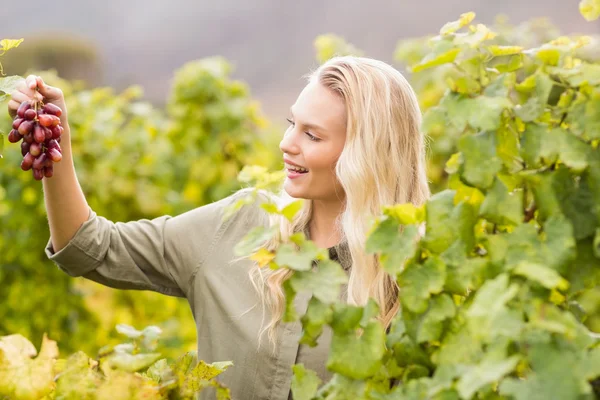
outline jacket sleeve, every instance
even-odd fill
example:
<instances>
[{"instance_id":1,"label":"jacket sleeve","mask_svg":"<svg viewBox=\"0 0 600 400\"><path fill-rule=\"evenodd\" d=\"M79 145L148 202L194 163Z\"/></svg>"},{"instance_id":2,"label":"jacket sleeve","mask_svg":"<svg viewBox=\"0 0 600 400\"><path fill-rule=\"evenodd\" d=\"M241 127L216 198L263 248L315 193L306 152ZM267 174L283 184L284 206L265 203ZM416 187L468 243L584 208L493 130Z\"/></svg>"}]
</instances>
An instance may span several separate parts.
<instances>
[{"instance_id":1,"label":"jacket sleeve","mask_svg":"<svg viewBox=\"0 0 600 400\"><path fill-rule=\"evenodd\" d=\"M187 297L189 281L202 259L212 249L218 230L221 226L224 207L238 196L234 194L220 201L199 207L174 217L166 215L151 220L147 219L127 222L113 222L96 214L90 207L89 216L66 246L56 253L52 246L52 237L48 242L45 249L46 256L70 276L86 278L110 287L122 289L151 290L168 295L180 297Z\"/></svg>"}]
</instances>

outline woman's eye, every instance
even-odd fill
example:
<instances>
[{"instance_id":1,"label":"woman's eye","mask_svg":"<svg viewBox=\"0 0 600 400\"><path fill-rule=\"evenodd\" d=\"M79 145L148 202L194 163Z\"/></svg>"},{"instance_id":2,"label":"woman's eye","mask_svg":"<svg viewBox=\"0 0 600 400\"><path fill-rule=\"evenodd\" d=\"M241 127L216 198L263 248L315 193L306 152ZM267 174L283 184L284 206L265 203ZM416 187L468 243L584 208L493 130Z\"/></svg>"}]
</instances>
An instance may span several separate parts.
<instances>
[{"instance_id":1,"label":"woman's eye","mask_svg":"<svg viewBox=\"0 0 600 400\"><path fill-rule=\"evenodd\" d=\"M308 132L303 132L308 136L309 140L317 142L321 140L320 139L313 135ZM289 118L286 118L287 121L291 126L295 126L295 122Z\"/></svg>"},{"instance_id":2,"label":"woman's eye","mask_svg":"<svg viewBox=\"0 0 600 400\"><path fill-rule=\"evenodd\" d=\"M305 132L305 133L309 138L309 140L314 141L319 141L319 138L316 137L308 132Z\"/></svg>"}]
</instances>

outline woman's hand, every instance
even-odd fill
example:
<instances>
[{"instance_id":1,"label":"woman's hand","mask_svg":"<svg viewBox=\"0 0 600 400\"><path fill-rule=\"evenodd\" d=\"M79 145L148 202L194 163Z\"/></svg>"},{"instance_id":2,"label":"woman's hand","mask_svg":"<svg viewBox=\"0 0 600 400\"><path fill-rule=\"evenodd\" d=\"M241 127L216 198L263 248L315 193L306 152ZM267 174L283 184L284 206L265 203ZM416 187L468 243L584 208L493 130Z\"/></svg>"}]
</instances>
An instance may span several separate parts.
<instances>
[{"instance_id":1,"label":"woman's hand","mask_svg":"<svg viewBox=\"0 0 600 400\"><path fill-rule=\"evenodd\" d=\"M11 94L11 99L8 104L8 111L11 118L15 118L18 108L23 101L43 101L44 104L51 103L59 107L62 111L61 119L61 123L65 128L67 125L67 110L63 92L60 88L55 87L45 84L41 77L34 75L29 75L25 81L21 82Z\"/></svg>"}]
</instances>

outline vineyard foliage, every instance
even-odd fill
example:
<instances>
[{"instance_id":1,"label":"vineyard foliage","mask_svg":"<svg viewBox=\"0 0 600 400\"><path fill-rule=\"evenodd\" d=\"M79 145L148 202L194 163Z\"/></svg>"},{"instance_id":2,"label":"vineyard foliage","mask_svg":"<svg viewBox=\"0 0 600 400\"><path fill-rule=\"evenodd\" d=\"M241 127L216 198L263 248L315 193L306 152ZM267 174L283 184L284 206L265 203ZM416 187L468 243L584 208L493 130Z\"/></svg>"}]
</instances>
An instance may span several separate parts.
<instances>
[{"instance_id":1,"label":"vineyard foliage","mask_svg":"<svg viewBox=\"0 0 600 400\"><path fill-rule=\"evenodd\" d=\"M377 320L378 306L373 301L362 307L335 302L346 279L341 267L299 233L272 253L263 250L251 256L269 268L289 268L295 272L284 286L287 297L286 321L301 320L304 344L313 345L326 324L334 331L327 367L336 374L330 382L320 382L315 373L296 364L292 384L295 399L594 399L593 388L600 375L600 68L597 38L557 36L549 25L523 35L523 29L502 25L496 30L475 22L473 12L443 26L437 36L400 42L395 57L409 66L411 79L424 111L423 131L431 138L429 174L435 194L421 208L408 204L389 205L373 221L366 251L379 255L383 268L398 279L402 309L387 333ZM237 187L233 178L243 165L261 165L245 168L239 176L243 183L271 190L282 174L268 174L279 155L266 123L244 85L229 79L230 66L220 57L191 62L177 71L166 110L160 110L138 99L142 93L135 86L117 95L109 89L85 90L45 72L45 80L62 88L67 96L75 162L86 197L94 210L116 221L179 213L225 196ZM0 334L19 333L40 343L46 331L70 352L81 348L96 352L95 343L107 343L115 323L135 321L176 321L192 321L184 302L144 293L116 292L64 276L45 259L42 250L49 235L39 233L45 219L40 186L18 168L19 151L5 151L0 176L0 252L2 259L0 297L8 299L0 311ZM323 61L336 54L361 54L360 50L336 36L326 35L316 40L317 59ZM31 347L13 336L8 346L18 346L27 364L43 357L57 358L56 349L48 340L35 360ZM294 295L305 290L314 294L304 315L293 308ZM171 338L170 352L193 339L193 324ZM580 9L587 19L598 18L599 0L582 0ZM238 250L254 249L270 232L255 230ZM110 369L94 369L95 388L113 382ZM3 395L19 398L15 390L28 390L26 378ZM290 210L265 205L265 210L290 217ZM121 384L131 387L139 376L130 372ZM306 259L320 260L317 269L306 268ZM85 355L71 362L95 366ZM420 238L417 227L425 222L426 234ZM156 363L137 382L145 382ZM11 360L0 357L0 368Z\"/></svg>"},{"instance_id":2,"label":"vineyard foliage","mask_svg":"<svg viewBox=\"0 0 600 400\"><path fill-rule=\"evenodd\" d=\"M149 326L140 331L129 325L120 324L116 327L118 332L128 338L127 342L101 348L98 359L90 358L86 353L79 351L63 359L59 359L58 344L44 335L39 353L31 342L21 335L16 334L0 337L0 399L36 400L41 399L84 400L166 400L170 399L185 400L193 400L199 392L208 387L214 387L219 400L231 399L229 390L214 379L233 364L229 362L220 362L209 364L197 359L195 352L187 352L172 363L156 351L157 343L162 331L157 326Z\"/></svg>"}]
</instances>

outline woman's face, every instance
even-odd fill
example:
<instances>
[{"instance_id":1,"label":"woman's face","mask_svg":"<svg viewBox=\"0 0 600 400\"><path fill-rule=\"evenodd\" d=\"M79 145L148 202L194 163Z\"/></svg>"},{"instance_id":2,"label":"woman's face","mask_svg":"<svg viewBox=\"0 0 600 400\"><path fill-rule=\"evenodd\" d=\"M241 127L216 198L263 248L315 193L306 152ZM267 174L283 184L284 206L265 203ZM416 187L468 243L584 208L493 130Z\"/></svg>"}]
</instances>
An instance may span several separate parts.
<instances>
[{"instance_id":1,"label":"woman's face","mask_svg":"<svg viewBox=\"0 0 600 400\"><path fill-rule=\"evenodd\" d=\"M280 144L280 148L283 153L287 176L283 187L289 195L295 198L328 201L338 201L344 199L344 194L340 184L336 178L335 166L344 146L346 135L346 115L345 106L341 97L319 83L315 81L308 84L302 91L290 110L289 125Z\"/></svg>"}]
</instances>

